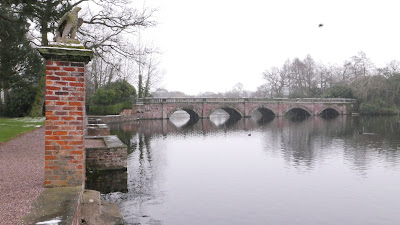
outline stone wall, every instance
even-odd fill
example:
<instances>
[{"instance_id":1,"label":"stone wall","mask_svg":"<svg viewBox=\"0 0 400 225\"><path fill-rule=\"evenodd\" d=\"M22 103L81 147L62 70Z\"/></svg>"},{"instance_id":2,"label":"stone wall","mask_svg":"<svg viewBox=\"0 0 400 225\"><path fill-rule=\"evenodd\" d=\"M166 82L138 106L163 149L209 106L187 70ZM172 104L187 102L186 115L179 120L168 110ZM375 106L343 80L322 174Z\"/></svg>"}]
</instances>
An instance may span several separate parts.
<instances>
[{"instance_id":1,"label":"stone wall","mask_svg":"<svg viewBox=\"0 0 400 225\"><path fill-rule=\"evenodd\" d=\"M180 110L190 111L202 118L208 118L216 109L223 109L231 114L237 114L241 117L250 117L252 112L261 108L269 110L275 114L275 116L282 116L292 109L297 108L303 109L311 115L319 115L324 110L328 108L334 109L341 115L345 115L352 112L347 109L352 106L352 104L336 103L320 103L304 102L298 101L300 102L274 102L270 103L266 102L215 102L193 103L151 103L134 105L131 114L133 114L140 119L168 119L176 110Z\"/></svg>"},{"instance_id":2,"label":"stone wall","mask_svg":"<svg viewBox=\"0 0 400 225\"><path fill-rule=\"evenodd\" d=\"M86 137L87 141L95 141L93 140L101 141L94 144L89 144L85 147L86 151L86 169L89 171L98 171L115 170L119 170L123 169L126 170L127 166L127 146L120 141L117 136L110 135L108 136ZM103 141L103 143L100 142Z\"/></svg>"}]
</instances>

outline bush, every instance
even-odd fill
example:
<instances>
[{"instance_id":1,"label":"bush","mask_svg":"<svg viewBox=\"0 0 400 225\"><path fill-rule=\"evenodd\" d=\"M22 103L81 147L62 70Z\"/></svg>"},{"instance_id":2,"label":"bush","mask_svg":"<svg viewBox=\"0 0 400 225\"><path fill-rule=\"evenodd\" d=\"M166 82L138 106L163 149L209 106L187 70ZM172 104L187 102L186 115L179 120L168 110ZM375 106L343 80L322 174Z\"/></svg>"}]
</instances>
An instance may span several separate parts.
<instances>
[{"instance_id":1,"label":"bush","mask_svg":"<svg viewBox=\"0 0 400 225\"><path fill-rule=\"evenodd\" d=\"M97 89L96 93L93 94L90 98L90 100L91 104L98 105L110 105L126 101L130 99L132 99L136 97L136 92L135 88L126 81L124 80L118 80L116 81L111 83L102 88Z\"/></svg>"},{"instance_id":2,"label":"bush","mask_svg":"<svg viewBox=\"0 0 400 225\"><path fill-rule=\"evenodd\" d=\"M327 98L353 98L353 93L351 88L345 85L336 85L334 86L333 86L326 91L323 96Z\"/></svg>"},{"instance_id":3,"label":"bush","mask_svg":"<svg viewBox=\"0 0 400 225\"><path fill-rule=\"evenodd\" d=\"M9 94L9 98L8 98L6 103L0 105L0 111L1 115L9 117L19 117L26 116L29 112L31 109L36 93L37 89L31 86L27 86L27 87L16 88L11 90Z\"/></svg>"},{"instance_id":4,"label":"bush","mask_svg":"<svg viewBox=\"0 0 400 225\"><path fill-rule=\"evenodd\" d=\"M398 108L394 105L390 105L381 99L377 99L371 102L365 102L361 103L360 108L359 110L360 114L371 115L389 115L398 114L399 112Z\"/></svg>"},{"instance_id":5,"label":"bush","mask_svg":"<svg viewBox=\"0 0 400 225\"><path fill-rule=\"evenodd\" d=\"M86 114L91 115L117 115L124 109L131 109L133 104L132 101L128 100L128 101L123 102L112 105L90 105L89 108L89 112Z\"/></svg>"}]
</instances>

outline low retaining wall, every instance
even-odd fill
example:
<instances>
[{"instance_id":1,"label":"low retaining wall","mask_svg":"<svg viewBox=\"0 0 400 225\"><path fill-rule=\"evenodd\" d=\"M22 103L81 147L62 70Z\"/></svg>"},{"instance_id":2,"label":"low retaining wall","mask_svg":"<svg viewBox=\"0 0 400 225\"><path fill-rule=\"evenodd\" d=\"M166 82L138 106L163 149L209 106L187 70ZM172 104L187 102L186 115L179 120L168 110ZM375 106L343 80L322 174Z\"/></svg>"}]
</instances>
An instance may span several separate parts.
<instances>
[{"instance_id":1,"label":"low retaining wall","mask_svg":"<svg viewBox=\"0 0 400 225\"><path fill-rule=\"evenodd\" d=\"M89 116L89 120L96 121L94 120L102 121L98 123L112 123L123 122L134 121L138 119L137 117L131 116L112 115L107 115L109 116ZM90 125L90 122L89 123Z\"/></svg>"},{"instance_id":2,"label":"low retaining wall","mask_svg":"<svg viewBox=\"0 0 400 225\"><path fill-rule=\"evenodd\" d=\"M87 127L87 136L103 136L110 135L110 128L105 124L87 124L86 129Z\"/></svg>"},{"instance_id":3,"label":"low retaining wall","mask_svg":"<svg viewBox=\"0 0 400 225\"><path fill-rule=\"evenodd\" d=\"M113 135L107 136L96 136L86 137L85 141L86 157L86 171L95 171L118 170L126 170L127 166L127 146L121 142L117 136Z\"/></svg>"}]
</instances>

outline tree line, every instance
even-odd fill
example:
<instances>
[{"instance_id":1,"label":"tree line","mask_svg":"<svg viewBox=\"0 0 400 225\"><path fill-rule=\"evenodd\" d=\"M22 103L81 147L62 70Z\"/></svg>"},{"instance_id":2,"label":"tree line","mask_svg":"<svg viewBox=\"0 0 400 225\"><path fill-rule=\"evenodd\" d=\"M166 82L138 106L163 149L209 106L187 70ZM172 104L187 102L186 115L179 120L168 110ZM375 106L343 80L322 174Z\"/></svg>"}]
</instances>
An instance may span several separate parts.
<instances>
[{"instance_id":1,"label":"tree line","mask_svg":"<svg viewBox=\"0 0 400 225\"><path fill-rule=\"evenodd\" d=\"M229 91L216 93L214 92L205 92L192 96L187 95L183 92L169 91L161 88L152 93L154 97L249 97L272 98L353 98L357 99L357 105L359 112L365 114L398 114L400 106L400 62L395 60L388 63L385 67L379 68L368 58L364 52L360 51L357 55L351 57L344 61L342 65L317 63L309 54L303 59L298 58L288 59L279 67L272 67L262 72L262 76L264 83L258 87L256 91L251 91L245 90L244 85L240 82L234 85Z\"/></svg>"},{"instance_id":2,"label":"tree line","mask_svg":"<svg viewBox=\"0 0 400 225\"><path fill-rule=\"evenodd\" d=\"M83 19L83 24L79 30L77 36L86 49L94 50L94 58L87 67L87 97L89 104L95 104L93 95L99 90L104 92L104 88L109 90L114 82L126 81L136 86L130 96L136 96L136 89L139 97L149 96L151 88L159 79L163 72L158 70L158 59L159 51L154 47L143 42L140 38L140 33L144 28L155 26L156 22L151 19L156 10L149 8L133 9L131 0L1 0L0 6L0 90L2 94L0 100L0 116L42 116L45 90L45 71L44 61L35 49L38 46L46 46L52 41L59 19L67 12L78 6L82 8L80 15Z\"/></svg>"},{"instance_id":3,"label":"tree line","mask_svg":"<svg viewBox=\"0 0 400 225\"><path fill-rule=\"evenodd\" d=\"M303 59L296 58L292 60L287 59L281 67L273 67L261 73L266 82L257 89L256 95L262 97L292 97L296 98L318 97L354 98L357 100L360 112L366 114L398 114L400 105L400 62L394 60L390 62L383 68L379 68L368 58L364 52L360 51L357 55L351 57L344 61L342 65L317 63L309 54Z\"/></svg>"}]
</instances>

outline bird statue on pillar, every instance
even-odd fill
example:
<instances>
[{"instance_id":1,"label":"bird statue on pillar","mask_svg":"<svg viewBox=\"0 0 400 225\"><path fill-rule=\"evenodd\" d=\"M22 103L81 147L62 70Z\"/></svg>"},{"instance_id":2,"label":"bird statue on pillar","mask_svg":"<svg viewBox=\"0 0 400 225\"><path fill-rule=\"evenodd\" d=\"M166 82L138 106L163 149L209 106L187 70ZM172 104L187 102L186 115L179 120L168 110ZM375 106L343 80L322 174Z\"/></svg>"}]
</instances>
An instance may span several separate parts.
<instances>
[{"instance_id":1,"label":"bird statue on pillar","mask_svg":"<svg viewBox=\"0 0 400 225\"><path fill-rule=\"evenodd\" d=\"M83 23L83 19L82 18L78 18L78 12L82 9L79 7L75 7L71 11L64 14L60 20L58 24L58 27L56 31L55 41L57 42L70 43L79 43L79 41L75 39L76 37L76 33L78 29L82 24Z\"/></svg>"}]
</instances>

